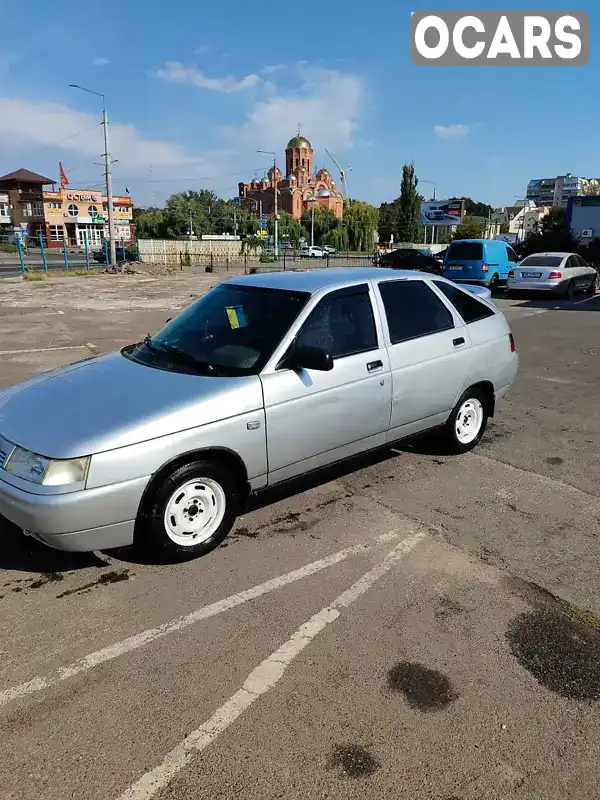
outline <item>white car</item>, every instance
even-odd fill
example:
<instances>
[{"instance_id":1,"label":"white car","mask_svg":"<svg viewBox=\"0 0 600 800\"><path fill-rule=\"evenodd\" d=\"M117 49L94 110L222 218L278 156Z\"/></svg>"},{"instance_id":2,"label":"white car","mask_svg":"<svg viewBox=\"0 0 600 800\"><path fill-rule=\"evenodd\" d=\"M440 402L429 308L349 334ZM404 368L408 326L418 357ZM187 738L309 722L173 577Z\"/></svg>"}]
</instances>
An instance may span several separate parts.
<instances>
[{"instance_id":1,"label":"white car","mask_svg":"<svg viewBox=\"0 0 600 800\"><path fill-rule=\"evenodd\" d=\"M562 252L547 252L529 255L509 272L507 280L507 292L521 291L544 291L572 298L576 291L585 291L591 294L595 293L597 284L597 273L596 269L588 265L582 257L577 254Z\"/></svg>"},{"instance_id":2,"label":"white car","mask_svg":"<svg viewBox=\"0 0 600 800\"><path fill-rule=\"evenodd\" d=\"M310 246L301 249L301 257L323 258L328 254L321 247L315 246Z\"/></svg>"}]
</instances>

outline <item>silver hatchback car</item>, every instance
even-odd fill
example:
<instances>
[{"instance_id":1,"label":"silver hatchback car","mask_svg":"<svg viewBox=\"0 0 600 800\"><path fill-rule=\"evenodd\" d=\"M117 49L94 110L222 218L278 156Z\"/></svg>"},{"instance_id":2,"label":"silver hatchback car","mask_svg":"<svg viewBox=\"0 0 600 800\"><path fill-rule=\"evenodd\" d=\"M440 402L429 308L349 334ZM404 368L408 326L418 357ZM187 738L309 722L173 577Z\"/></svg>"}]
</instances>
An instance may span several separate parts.
<instances>
[{"instance_id":1,"label":"silver hatchback car","mask_svg":"<svg viewBox=\"0 0 600 800\"><path fill-rule=\"evenodd\" d=\"M205 553L224 540L250 493L425 431L437 432L451 453L464 453L477 445L496 406L516 378L518 358L508 323L496 305L434 275L377 268L335 269L257 274L222 282L169 322L157 335L117 352L79 362L32 379L0 393L0 514L44 543L63 550L87 551L139 543L167 556Z\"/></svg>"}]
</instances>

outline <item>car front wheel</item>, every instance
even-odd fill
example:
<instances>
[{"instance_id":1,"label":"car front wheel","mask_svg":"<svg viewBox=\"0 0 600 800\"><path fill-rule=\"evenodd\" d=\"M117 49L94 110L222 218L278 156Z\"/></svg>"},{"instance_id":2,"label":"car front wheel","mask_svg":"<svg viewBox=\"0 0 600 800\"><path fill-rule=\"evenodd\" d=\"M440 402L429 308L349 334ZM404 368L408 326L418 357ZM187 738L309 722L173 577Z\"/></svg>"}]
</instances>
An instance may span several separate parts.
<instances>
[{"instance_id":1,"label":"car front wheel","mask_svg":"<svg viewBox=\"0 0 600 800\"><path fill-rule=\"evenodd\" d=\"M172 557L196 557L209 552L223 541L231 529L237 516L240 500L240 492L237 480L229 469L217 461L199 460L177 468L152 490L145 512L140 520L140 539L142 544L159 556Z\"/></svg>"},{"instance_id":2,"label":"car front wheel","mask_svg":"<svg viewBox=\"0 0 600 800\"><path fill-rule=\"evenodd\" d=\"M478 444L486 428L488 417L488 398L477 388L468 390L462 395L451 414L445 426L442 437L447 450L452 454L462 454L470 451Z\"/></svg>"}]
</instances>

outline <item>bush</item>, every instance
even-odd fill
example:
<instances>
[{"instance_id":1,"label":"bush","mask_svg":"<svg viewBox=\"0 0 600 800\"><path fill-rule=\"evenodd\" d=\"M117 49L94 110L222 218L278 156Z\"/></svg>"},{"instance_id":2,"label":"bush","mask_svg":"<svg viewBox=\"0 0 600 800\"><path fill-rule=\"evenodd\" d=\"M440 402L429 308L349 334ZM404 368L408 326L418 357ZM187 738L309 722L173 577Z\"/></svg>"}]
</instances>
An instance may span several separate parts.
<instances>
[{"instance_id":1,"label":"bush","mask_svg":"<svg viewBox=\"0 0 600 800\"><path fill-rule=\"evenodd\" d=\"M274 253L264 251L260 253L259 262L261 263L274 263L276 259Z\"/></svg>"},{"instance_id":2,"label":"bush","mask_svg":"<svg viewBox=\"0 0 600 800\"><path fill-rule=\"evenodd\" d=\"M0 244L0 252L7 253L14 253L18 252L18 250L17 245L13 244L9 244L4 243Z\"/></svg>"}]
</instances>

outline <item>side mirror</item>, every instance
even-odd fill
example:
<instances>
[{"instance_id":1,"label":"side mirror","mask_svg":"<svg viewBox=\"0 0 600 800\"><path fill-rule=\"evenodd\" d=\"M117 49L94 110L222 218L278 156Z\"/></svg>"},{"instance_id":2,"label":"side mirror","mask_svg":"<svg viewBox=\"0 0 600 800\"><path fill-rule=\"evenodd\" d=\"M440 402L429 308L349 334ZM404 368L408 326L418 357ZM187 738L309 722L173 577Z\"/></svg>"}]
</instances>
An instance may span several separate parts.
<instances>
[{"instance_id":1,"label":"side mirror","mask_svg":"<svg viewBox=\"0 0 600 800\"><path fill-rule=\"evenodd\" d=\"M310 369L320 371L331 371L334 367L332 354L320 348L305 346L299 346L294 348L292 359L292 366L299 368Z\"/></svg>"}]
</instances>

